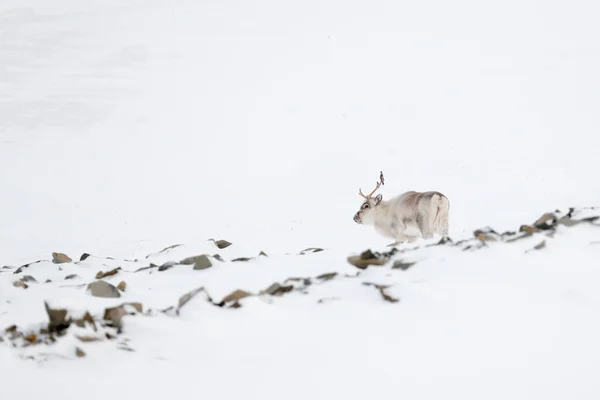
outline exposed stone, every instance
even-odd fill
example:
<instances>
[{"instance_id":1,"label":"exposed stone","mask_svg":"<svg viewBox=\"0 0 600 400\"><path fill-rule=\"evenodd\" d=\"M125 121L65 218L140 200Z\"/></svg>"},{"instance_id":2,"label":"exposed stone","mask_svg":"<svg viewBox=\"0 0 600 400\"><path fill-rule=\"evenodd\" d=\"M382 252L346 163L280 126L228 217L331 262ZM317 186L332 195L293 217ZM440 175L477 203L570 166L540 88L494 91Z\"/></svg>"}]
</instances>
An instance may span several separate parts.
<instances>
[{"instance_id":1,"label":"exposed stone","mask_svg":"<svg viewBox=\"0 0 600 400\"><path fill-rule=\"evenodd\" d=\"M72 261L72 259L70 257L63 253L53 252L52 255L53 259L53 263L59 264L64 263L71 263Z\"/></svg>"},{"instance_id":2,"label":"exposed stone","mask_svg":"<svg viewBox=\"0 0 600 400\"><path fill-rule=\"evenodd\" d=\"M98 272L95 277L96 279L100 279L117 274L121 268L122 267L118 267L111 270L105 272L101 271Z\"/></svg>"},{"instance_id":3,"label":"exposed stone","mask_svg":"<svg viewBox=\"0 0 600 400\"><path fill-rule=\"evenodd\" d=\"M44 302L45 308L49 318L48 330L51 332L59 332L69 327L70 323L67 319L67 309L51 309L47 302Z\"/></svg>"},{"instance_id":4,"label":"exposed stone","mask_svg":"<svg viewBox=\"0 0 600 400\"><path fill-rule=\"evenodd\" d=\"M232 245L232 243L226 240L218 240L210 239L208 240L214 242L216 246L220 249L224 249Z\"/></svg>"},{"instance_id":5,"label":"exposed stone","mask_svg":"<svg viewBox=\"0 0 600 400\"><path fill-rule=\"evenodd\" d=\"M239 304L239 300L253 295L252 294L243 290L237 289L239 290L236 290L230 294L224 297L219 305L223 306L225 304L233 302L233 303L232 307L236 308L240 306Z\"/></svg>"},{"instance_id":6,"label":"exposed stone","mask_svg":"<svg viewBox=\"0 0 600 400\"><path fill-rule=\"evenodd\" d=\"M217 260L221 262L224 262L224 259L218 254L214 254L212 257Z\"/></svg>"},{"instance_id":7,"label":"exposed stone","mask_svg":"<svg viewBox=\"0 0 600 400\"><path fill-rule=\"evenodd\" d=\"M281 295L289 292L293 290L294 286L293 285L289 285L283 286L278 283L273 283L273 284L263 291L261 291L261 295L265 293L273 296L277 295Z\"/></svg>"},{"instance_id":8,"label":"exposed stone","mask_svg":"<svg viewBox=\"0 0 600 400\"><path fill-rule=\"evenodd\" d=\"M252 257L239 257L241 258L236 258L230 261L235 262L247 262L253 259Z\"/></svg>"},{"instance_id":9,"label":"exposed stone","mask_svg":"<svg viewBox=\"0 0 600 400\"><path fill-rule=\"evenodd\" d=\"M78 347L75 348L76 356L79 358L85 357L86 355L86 354L83 350Z\"/></svg>"},{"instance_id":10,"label":"exposed stone","mask_svg":"<svg viewBox=\"0 0 600 400\"><path fill-rule=\"evenodd\" d=\"M201 270L206 269L212 267L212 264L210 260L207 255L201 255L193 257L189 257L181 261L180 264L189 265L194 265L193 269L196 270Z\"/></svg>"},{"instance_id":11,"label":"exposed stone","mask_svg":"<svg viewBox=\"0 0 600 400\"><path fill-rule=\"evenodd\" d=\"M347 259L348 262L358 268L362 269L366 269L369 265L379 266L384 265L388 260L385 258L380 258L370 250L367 250L359 255L349 256Z\"/></svg>"},{"instance_id":12,"label":"exposed stone","mask_svg":"<svg viewBox=\"0 0 600 400\"><path fill-rule=\"evenodd\" d=\"M558 220L557 216L553 213L545 213L545 214L541 216L538 220L534 222L533 226L536 228L543 230L553 229L556 225Z\"/></svg>"},{"instance_id":13,"label":"exposed stone","mask_svg":"<svg viewBox=\"0 0 600 400\"><path fill-rule=\"evenodd\" d=\"M338 275L338 273L336 272L331 272L333 273L329 273L321 274L315 278L323 281L327 281L332 279Z\"/></svg>"},{"instance_id":14,"label":"exposed stone","mask_svg":"<svg viewBox=\"0 0 600 400\"><path fill-rule=\"evenodd\" d=\"M69 280L73 279L80 278L77 274L70 274L65 277L65 280Z\"/></svg>"},{"instance_id":15,"label":"exposed stone","mask_svg":"<svg viewBox=\"0 0 600 400\"><path fill-rule=\"evenodd\" d=\"M85 261L89 256L90 258L90 254L86 253L83 253L81 256L79 261L82 262L80 261Z\"/></svg>"},{"instance_id":16,"label":"exposed stone","mask_svg":"<svg viewBox=\"0 0 600 400\"><path fill-rule=\"evenodd\" d=\"M121 296L119 291L116 287L109 283L102 280L98 280L91 283L87 286L87 290L91 291L91 295L95 297L112 298L117 298Z\"/></svg>"},{"instance_id":17,"label":"exposed stone","mask_svg":"<svg viewBox=\"0 0 600 400\"><path fill-rule=\"evenodd\" d=\"M160 272L165 271L173 267L176 264L173 262L167 262L158 267L158 271Z\"/></svg>"},{"instance_id":18,"label":"exposed stone","mask_svg":"<svg viewBox=\"0 0 600 400\"><path fill-rule=\"evenodd\" d=\"M13 282L13 286L17 288L21 288L26 289L29 287L26 283L20 280L18 280Z\"/></svg>"},{"instance_id":19,"label":"exposed stone","mask_svg":"<svg viewBox=\"0 0 600 400\"><path fill-rule=\"evenodd\" d=\"M143 307L141 303L124 303L116 307L106 308L103 319L110 322L112 326L119 328L122 326L122 320L123 316L128 315L133 315L137 312L138 313L143 313Z\"/></svg>"},{"instance_id":20,"label":"exposed stone","mask_svg":"<svg viewBox=\"0 0 600 400\"><path fill-rule=\"evenodd\" d=\"M207 301L212 303L212 299L211 298L203 287L200 287L181 296L178 302L178 304L177 311L186 304L199 293L204 292Z\"/></svg>"},{"instance_id":21,"label":"exposed stone","mask_svg":"<svg viewBox=\"0 0 600 400\"><path fill-rule=\"evenodd\" d=\"M20 280L24 282L34 283L38 283L36 279L33 276L29 275L24 275Z\"/></svg>"},{"instance_id":22,"label":"exposed stone","mask_svg":"<svg viewBox=\"0 0 600 400\"><path fill-rule=\"evenodd\" d=\"M267 255L264 251L260 251L259 254L259 256L262 256L267 257Z\"/></svg>"},{"instance_id":23,"label":"exposed stone","mask_svg":"<svg viewBox=\"0 0 600 400\"><path fill-rule=\"evenodd\" d=\"M118 289L123 292L127 289L126 288L127 285L125 281L121 281L117 286Z\"/></svg>"},{"instance_id":24,"label":"exposed stone","mask_svg":"<svg viewBox=\"0 0 600 400\"><path fill-rule=\"evenodd\" d=\"M307 253L315 253L323 251L325 249L319 248L308 248L303 250L298 254L303 255Z\"/></svg>"},{"instance_id":25,"label":"exposed stone","mask_svg":"<svg viewBox=\"0 0 600 400\"><path fill-rule=\"evenodd\" d=\"M384 291L391 286L387 285L384 285L367 282L363 282L363 285L368 286L372 286L376 288L380 293L383 299L388 302L395 303L399 301L399 299L397 299L389 295Z\"/></svg>"},{"instance_id":26,"label":"exposed stone","mask_svg":"<svg viewBox=\"0 0 600 400\"><path fill-rule=\"evenodd\" d=\"M394 262L392 266L392 269L397 269L406 270L413 266L417 262L404 262L400 260L398 260Z\"/></svg>"}]
</instances>

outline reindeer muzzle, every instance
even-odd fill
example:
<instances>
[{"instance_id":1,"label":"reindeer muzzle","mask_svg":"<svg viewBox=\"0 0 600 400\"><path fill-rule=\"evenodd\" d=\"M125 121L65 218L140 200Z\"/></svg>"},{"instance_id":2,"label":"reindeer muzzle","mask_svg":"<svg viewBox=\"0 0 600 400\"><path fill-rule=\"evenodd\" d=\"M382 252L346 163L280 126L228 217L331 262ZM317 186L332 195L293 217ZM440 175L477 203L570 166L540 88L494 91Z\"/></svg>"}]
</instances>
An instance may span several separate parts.
<instances>
[{"instance_id":1,"label":"reindeer muzzle","mask_svg":"<svg viewBox=\"0 0 600 400\"><path fill-rule=\"evenodd\" d=\"M354 221L354 222L359 224L362 223L358 212L354 215L353 219Z\"/></svg>"}]
</instances>

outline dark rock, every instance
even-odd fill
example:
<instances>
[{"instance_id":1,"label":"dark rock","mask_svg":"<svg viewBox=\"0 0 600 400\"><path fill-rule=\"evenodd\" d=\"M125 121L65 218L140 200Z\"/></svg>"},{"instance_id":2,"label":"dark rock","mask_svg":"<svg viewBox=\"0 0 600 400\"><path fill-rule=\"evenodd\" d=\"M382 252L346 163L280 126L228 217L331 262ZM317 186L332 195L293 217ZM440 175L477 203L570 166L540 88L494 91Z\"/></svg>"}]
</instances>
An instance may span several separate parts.
<instances>
[{"instance_id":1,"label":"dark rock","mask_svg":"<svg viewBox=\"0 0 600 400\"><path fill-rule=\"evenodd\" d=\"M315 253L320 252L325 250L321 248L308 248L303 250L298 254L303 255L307 253Z\"/></svg>"},{"instance_id":2,"label":"dark rock","mask_svg":"<svg viewBox=\"0 0 600 400\"><path fill-rule=\"evenodd\" d=\"M173 267L176 264L173 262L169 262L162 264L158 269L159 272L165 271Z\"/></svg>"},{"instance_id":3,"label":"dark rock","mask_svg":"<svg viewBox=\"0 0 600 400\"><path fill-rule=\"evenodd\" d=\"M81 256L79 261L82 262L80 261L85 261L89 256L90 258L90 254L86 253L83 253Z\"/></svg>"},{"instance_id":4,"label":"dark rock","mask_svg":"<svg viewBox=\"0 0 600 400\"><path fill-rule=\"evenodd\" d=\"M85 357L86 355L86 354L83 350L78 347L76 347L75 350L76 356L79 358Z\"/></svg>"},{"instance_id":5,"label":"dark rock","mask_svg":"<svg viewBox=\"0 0 600 400\"><path fill-rule=\"evenodd\" d=\"M363 282L363 285L368 286L372 286L376 288L380 293L383 299L388 302L395 303L399 301L399 299L397 299L389 295L384 291L391 286L387 285L384 285L367 282Z\"/></svg>"},{"instance_id":6,"label":"dark rock","mask_svg":"<svg viewBox=\"0 0 600 400\"><path fill-rule=\"evenodd\" d=\"M323 281L327 281L332 279L338 275L338 273L336 272L331 272L333 273L329 273L321 274L315 278Z\"/></svg>"},{"instance_id":7,"label":"dark rock","mask_svg":"<svg viewBox=\"0 0 600 400\"><path fill-rule=\"evenodd\" d=\"M36 279L33 276L29 275L24 275L20 280L24 282L37 283L38 283Z\"/></svg>"},{"instance_id":8,"label":"dark rock","mask_svg":"<svg viewBox=\"0 0 600 400\"><path fill-rule=\"evenodd\" d=\"M224 249L232 245L232 243L226 240L219 240L209 239L209 240L214 242L216 246L220 249Z\"/></svg>"},{"instance_id":9,"label":"dark rock","mask_svg":"<svg viewBox=\"0 0 600 400\"><path fill-rule=\"evenodd\" d=\"M259 254L259 256L262 256L267 257L267 255L264 251L260 251Z\"/></svg>"},{"instance_id":10,"label":"dark rock","mask_svg":"<svg viewBox=\"0 0 600 400\"><path fill-rule=\"evenodd\" d=\"M121 296L119 291L116 287L105 281L101 280L97 280L89 284L87 288L91 293L91 295L95 297L112 298L117 298Z\"/></svg>"},{"instance_id":11,"label":"dark rock","mask_svg":"<svg viewBox=\"0 0 600 400\"><path fill-rule=\"evenodd\" d=\"M224 259L218 254L214 254L212 257L217 260L221 262L224 262Z\"/></svg>"},{"instance_id":12,"label":"dark rock","mask_svg":"<svg viewBox=\"0 0 600 400\"><path fill-rule=\"evenodd\" d=\"M239 258L237 258L230 261L234 262L247 262L253 259L252 257L241 257Z\"/></svg>"},{"instance_id":13,"label":"dark rock","mask_svg":"<svg viewBox=\"0 0 600 400\"><path fill-rule=\"evenodd\" d=\"M69 280L73 279L80 278L77 274L70 274L65 277L65 280Z\"/></svg>"}]
</instances>

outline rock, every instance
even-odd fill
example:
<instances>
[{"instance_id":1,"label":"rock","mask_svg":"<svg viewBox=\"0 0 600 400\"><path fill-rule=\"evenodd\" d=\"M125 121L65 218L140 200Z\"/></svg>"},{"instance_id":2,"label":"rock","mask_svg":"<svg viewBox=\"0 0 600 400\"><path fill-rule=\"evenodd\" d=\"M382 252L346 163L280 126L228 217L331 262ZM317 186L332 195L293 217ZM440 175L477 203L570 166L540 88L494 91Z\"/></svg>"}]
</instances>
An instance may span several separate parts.
<instances>
[{"instance_id":1,"label":"rock","mask_svg":"<svg viewBox=\"0 0 600 400\"><path fill-rule=\"evenodd\" d=\"M65 277L65 280L69 280L73 279L80 278L77 274L70 274Z\"/></svg>"},{"instance_id":2,"label":"rock","mask_svg":"<svg viewBox=\"0 0 600 400\"><path fill-rule=\"evenodd\" d=\"M53 259L53 263L59 264L64 263L71 263L72 261L72 259L65 254L63 253L53 252L52 255Z\"/></svg>"},{"instance_id":3,"label":"rock","mask_svg":"<svg viewBox=\"0 0 600 400\"><path fill-rule=\"evenodd\" d=\"M557 216L553 213L545 213L545 214L541 216L538 220L534 222L533 226L541 230L545 230L554 229L558 221L558 220Z\"/></svg>"},{"instance_id":4,"label":"rock","mask_svg":"<svg viewBox=\"0 0 600 400\"><path fill-rule=\"evenodd\" d=\"M127 285L125 281L121 281L117 286L118 289L123 292L127 289L126 288Z\"/></svg>"},{"instance_id":5,"label":"rock","mask_svg":"<svg viewBox=\"0 0 600 400\"><path fill-rule=\"evenodd\" d=\"M53 282L49 279L48 279L44 282L46 283L50 283Z\"/></svg>"},{"instance_id":6,"label":"rock","mask_svg":"<svg viewBox=\"0 0 600 400\"><path fill-rule=\"evenodd\" d=\"M262 256L267 257L267 255L264 251L260 251L259 254L259 256Z\"/></svg>"},{"instance_id":7,"label":"rock","mask_svg":"<svg viewBox=\"0 0 600 400\"><path fill-rule=\"evenodd\" d=\"M24 275L20 280L24 282L37 283L38 283L36 279L33 276L29 275Z\"/></svg>"},{"instance_id":8,"label":"rock","mask_svg":"<svg viewBox=\"0 0 600 400\"><path fill-rule=\"evenodd\" d=\"M28 288L28 285L24 282L20 280L18 280L13 282L13 286L17 288L21 288L26 289Z\"/></svg>"},{"instance_id":9,"label":"rock","mask_svg":"<svg viewBox=\"0 0 600 400\"><path fill-rule=\"evenodd\" d=\"M323 251L325 249L319 248L308 248L303 250L298 254L303 255L307 253L315 253Z\"/></svg>"},{"instance_id":10,"label":"rock","mask_svg":"<svg viewBox=\"0 0 600 400\"><path fill-rule=\"evenodd\" d=\"M194 265L193 269L196 270L201 270L206 269L212 267L212 264L210 260L207 255L201 255L193 257L189 257L181 261L180 264L187 265Z\"/></svg>"},{"instance_id":11,"label":"rock","mask_svg":"<svg viewBox=\"0 0 600 400\"><path fill-rule=\"evenodd\" d=\"M327 281L332 279L337 276L338 273L337 272L333 272L331 273L327 273L317 276L316 278L323 281Z\"/></svg>"},{"instance_id":12,"label":"rock","mask_svg":"<svg viewBox=\"0 0 600 400\"><path fill-rule=\"evenodd\" d=\"M85 357L86 355L86 354L83 350L78 347L76 347L75 350L76 356L79 358Z\"/></svg>"},{"instance_id":13,"label":"rock","mask_svg":"<svg viewBox=\"0 0 600 400\"><path fill-rule=\"evenodd\" d=\"M219 240L209 239L209 240L214 242L216 246L220 249L224 249L232 245L232 243L226 240Z\"/></svg>"},{"instance_id":14,"label":"rock","mask_svg":"<svg viewBox=\"0 0 600 400\"><path fill-rule=\"evenodd\" d=\"M159 272L165 271L173 267L175 263L173 262L169 262L162 264L158 269Z\"/></svg>"},{"instance_id":15,"label":"rock","mask_svg":"<svg viewBox=\"0 0 600 400\"><path fill-rule=\"evenodd\" d=\"M474 231L473 235L478 239L483 242L501 241L500 235L497 232L490 228L482 228L484 229L479 229Z\"/></svg>"},{"instance_id":16,"label":"rock","mask_svg":"<svg viewBox=\"0 0 600 400\"><path fill-rule=\"evenodd\" d=\"M118 267L114 269L106 272L100 271L97 273L95 278L97 279L101 279L105 277L110 276L117 274L120 269L121 271L121 267Z\"/></svg>"},{"instance_id":17,"label":"rock","mask_svg":"<svg viewBox=\"0 0 600 400\"><path fill-rule=\"evenodd\" d=\"M233 262L247 262L253 259L251 258L253 257L242 257L238 258L231 260Z\"/></svg>"},{"instance_id":18,"label":"rock","mask_svg":"<svg viewBox=\"0 0 600 400\"><path fill-rule=\"evenodd\" d=\"M214 254L212 257L217 260L221 262L224 262L224 259L218 254Z\"/></svg>"},{"instance_id":19,"label":"rock","mask_svg":"<svg viewBox=\"0 0 600 400\"><path fill-rule=\"evenodd\" d=\"M71 322L67 320L67 310L63 309L51 309L47 302L44 302L45 308L49 318L48 330L51 332L59 332L69 327Z\"/></svg>"},{"instance_id":20,"label":"rock","mask_svg":"<svg viewBox=\"0 0 600 400\"><path fill-rule=\"evenodd\" d=\"M293 290L294 286L293 285L289 285L283 286L278 283L274 283L260 293L264 294L265 293L273 296L277 295L281 295L289 292Z\"/></svg>"},{"instance_id":21,"label":"rock","mask_svg":"<svg viewBox=\"0 0 600 400\"><path fill-rule=\"evenodd\" d=\"M110 322L112 326L120 328L122 325L122 320L123 316L128 315L132 315L143 312L143 307L141 303L124 303L118 306L105 309L105 311L103 319Z\"/></svg>"},{"instance_id":22,"label":"rock","mask_svg":"<svg viewBox=\"0 0 600 400\"><path fill-rule=\"evenodd\" d=\"M87 322L96 332L97 327L94 319L89 312L86 312L82 318L72 320L72 322L76 324L77 326L81 328L85 328Z\"/></svg>"},{"instance_id":23,"label":"rock","mask_svg":"<svg viewBox=\"0 0 600 400\"><path fill-rule=\"evenodd\" d=\"M363 282L363 285L368 286L372 286L376 288L380 293L383 299L388 302L395 303L399 301L399 299L397 299L389 295L384 291L391 286L387 285L384 285L367 282Z\"/></svg>"},{"instance_id":24,"label":"rock","mask_svg":"<svg viewBox=\"0 0 600 400\"><path fill-rule=\"evenodd\" d=\"M404 262L400 260L398 260L394 262L392 266L392 269L397 269L406 270L413 266L417 262Z\"/></svg>"},{"instance_id":25,"label":"rock","mask_svg":"<svg viewBox=\"0 0 600 400\"><path fill-rule=\"evenodd\" d=\"M212 303L212 299L211 298L203 287L200 287L181 296L178 302L178 304L177 311L186 304L194 297L199 293L204 292L206 297L206 300L211 303Z\"/></svg>"},{"instance_id":26,"label":"rock","mask_svg":"<svg viewBox=\"0 0 600 400\"><path fill-rule=\"evenodd\" d=\"M370 250L367 250L360 254L361 255L349 256L347 259L348 262L356 267L361 269L365 269L371 265L379 266L383 265L387 262L387 258L380 258Z\"/></svg>"},{"instance_id":27,"label":"rock","mask_svg":"<svg viewBox=\"0 0 600 400\"><path fill-rule=\"evenodd\" d=\"M80 261L85 261L89 256L90 258L90 254L86 253L83 253L81 256L79 261L82 262Z\"/></svg>"},{"instance_id":28,"label":"rock","mask_svg":"<svg viewBox=\"0 0 600 400\"><path fill-rule=\"evenodd\" d=\"M151 263L150 266L144 267L142 267L134 271L134 273L140 272L146 270L156 268L160 267L159 266Z\"/></svg>"},{"instance_id":29,"label":"rock","mask_svg":"<svg viewBox=\"0 0 600 400\"><path fill-rule=\"evenodd\" d=\"M121 296L119 291L116 287L105 281L101 280L98 280L91 283L87 286L87 290L91 291L91 295L95 297L112 298L117 298Z\"/></svg>"},{"instance_id":30,"label":"rock","mask_svg":"<svg viewBox=\"0 0 600 400\"><path fill-rule=\"evenodd\" d=\"M219 305L222 306L228 303L233 302L233 303L232 307L236 308L240 306L239 304L239 300L240 300L247 297L252 296L252 294L248 292L239 289L237 290L236 290L230 294L224 297Z\"/></svg>"},{"instance_id":31,"label":"rock","mask_svg":"<svg viewBox=\"0 0 600 400\"><path fill-rule=\"evenodd\" d=\"M532 226L528 225L521 225L519 229L519 232L523 232L531 234L539 232L541 232L541 230Z\"/></svg>"}]
</instances>

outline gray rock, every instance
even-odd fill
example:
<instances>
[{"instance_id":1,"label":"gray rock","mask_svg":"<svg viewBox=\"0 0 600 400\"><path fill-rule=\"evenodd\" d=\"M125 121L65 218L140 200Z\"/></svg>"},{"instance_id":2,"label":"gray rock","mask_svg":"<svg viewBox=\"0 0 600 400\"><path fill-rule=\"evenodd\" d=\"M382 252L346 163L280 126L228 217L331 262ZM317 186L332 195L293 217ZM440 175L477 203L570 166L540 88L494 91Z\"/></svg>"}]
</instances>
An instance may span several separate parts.
<instances>
[{"instance_id":1,"label":"gray rock","mask_svg":"<svg viewBox=\"0 0 600 400\"><path fill-rule=\"evenodd\" d=\"M206 269L212 267L212 264L210 260L207 255L198 255L200 256L190 257L185 259L180 262L180 264L189 265L194 265L193 269L196 270L201 270Z\"/></svg>"},{"instance_id":2,"label":"gray rock","mask_svg":"<svg viewBox=\"0 0 600 400\"><path fill-rule=\"evenodd\" d=\"M105 281L101 280L97 280L89 284L87 288L91 293L91 295L95 297L112 298L117 298L121 296L119 291L116 287Z\"/></svg>"},{"instance_id":3,"label":"gray rock","mask_svg":"<svg viewBox=\"0 0 600 400\"><path fill-rule=\"evenodd\" d=\"M20 280L24 282L38 283L36 279L33 276L29 275L24 275Z\"/></svg>"},{"instance_id":4,"label":"gray rock","mask_svg":"<svg viewBox=\"0 0 600 400\"><path fill-rule=\"evenodd\" d=\"M65 277L65 280L69 280L78 278L80 277L76 274L70 274Z\"/></svg>"}]
</instances>

